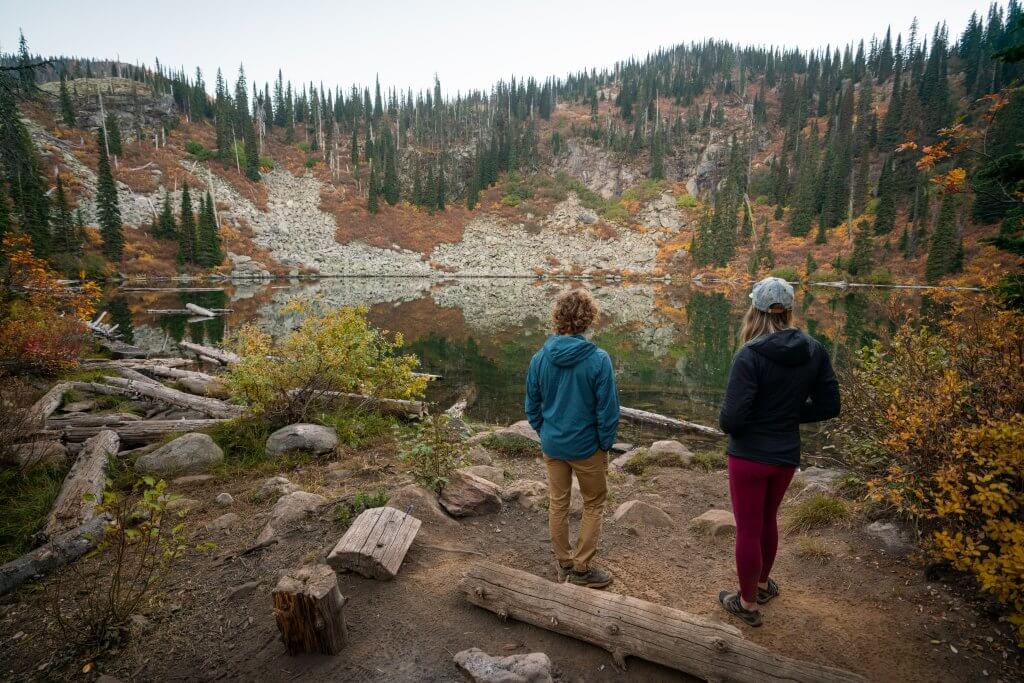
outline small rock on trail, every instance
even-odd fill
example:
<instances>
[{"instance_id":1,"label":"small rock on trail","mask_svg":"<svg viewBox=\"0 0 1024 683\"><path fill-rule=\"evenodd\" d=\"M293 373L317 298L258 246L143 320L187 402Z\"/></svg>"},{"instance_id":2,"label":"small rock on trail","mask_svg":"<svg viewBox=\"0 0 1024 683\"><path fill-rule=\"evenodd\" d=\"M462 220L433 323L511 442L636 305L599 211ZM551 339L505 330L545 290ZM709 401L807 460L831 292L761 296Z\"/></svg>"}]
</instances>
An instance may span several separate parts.
<instances>
[{"instance_id":1,"label":"small rock on trail","mask_svg":"<svg viewBox=\"0 0 1024 683\"><path fill-rule=\"evenodd\" d=\"M631 500L621 504L613 515L613 520L619 523L642 527L669 527L674 526L674 522L670 516L658 507L639 500Z\"/></svg>"},{"instance_id":2,"label":"small rock on trail","mask_svg":"<svg viewBox=\"0 0 1024 683\"><path fill-rule=\"evenodd\" d=\"M283 476L278 475L264 480L260 485L256 493L257 500L264 500L282 496L299 490L299 487Z\"/></svg>"},{"instance_id":3,"label":"small rock on trail","mask_svg":"<svg viewBox=\"0 0 1024 683\"><path fill-rule=\"evenodd\" d=\"M652 459L659 460L665 459L666 460L678 458L681 465L688 465L691 463L693 456L692 452L680 442L675 440L662 440L654 442L648 450L648 454Z\"/></svg>"},{"instance_id":4,"label":"small rock on trail","mask_svg":"<svg viewBox=\"0 0 1024 683\"><path fill-rule=\"evenodd\" d=\"M552 681L550 659L545 653L534 653L497 657L489 655L478 648L472 648L455 653L454 661L472 683L548 683Z\"/></svg>"},{"instance_id":5,"label":"small rock on trail","mask_svg":"<svg viewBox=\"0 0 1024 683\"><path fill-rule=\"evenodd\" d=\"M298 521L321 506L327 504L327 499L319 495L299 490L287 494L281 497L274 506L269 520L255 542L259 544L265 543L278 536L285 531L286 527Z\"/></svg>"},{"instance_id":6,"label":"small rock on trail","mask_svg":"<svg viewBox=\"0 0 1024 683\"><path fill-rule=\"evenodd\" d=\"M499 512L503 506L500 495L500 487L488 480L463 470L455 470L444 486L438 500L448 513L456 517L464 517Z\"/></svg>"},{"instance_id":7,"label":"small rock on trail","mask_svg":"<svg viewBox=\"0 0 1024 683\"><path fill-rule=\"evenodd\" d=\"M731 511L716 509L711 509L691 520L691 527L696 531L716 537L727 535L731 533L735 533L736 527L734 515Z\"/></svg>"},{"instance_id":8,"label":"small rock on trail","mask_svg":"<svg viewBox=\"0 0 1024 683\"><path fill-rule=\"evenodd\" d=\"M454 526L458 523L447 515L432 492L415 484L410 484L399 489L389 497L388 505L413 516L420 520L424 525L433 526Z\"/></svg>"},{"instance_id":9,"label":"small rock on trail","mask_svg":"<svg viewBox=\"0 0 1024 683\"><path fill-rule=\"evenodd\" d=\"M501 468L487 465L475 465L461 469L464 471L479 477L486 479L500 487L503 486L505 481L504 472Z\"/></svg>"}]
</instances>

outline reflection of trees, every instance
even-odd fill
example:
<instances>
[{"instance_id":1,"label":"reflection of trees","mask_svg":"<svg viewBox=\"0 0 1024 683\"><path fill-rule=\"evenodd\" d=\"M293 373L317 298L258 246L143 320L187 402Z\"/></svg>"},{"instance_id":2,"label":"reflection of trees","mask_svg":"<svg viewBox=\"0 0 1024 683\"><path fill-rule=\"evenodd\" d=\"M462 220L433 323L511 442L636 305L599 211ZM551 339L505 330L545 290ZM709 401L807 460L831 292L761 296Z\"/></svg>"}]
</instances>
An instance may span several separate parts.
<instances>
[{"instance_id":1,"label":"reflection of trees","mask_svg":"<svg viewBox=\"0 0 1024 683\"><path fill-rule=\"evenodd\" d=\"M730 304L723 293L710 293L694 292L686 308L690 331L689 355L686 359L685 372L689 384L699 400L716 403L720 401L727 379L733 352L733 317Z\"/></svg>"},{"instance_id":2,"label":"reflection of trees","mask_svg":"<svg viewBox=\"0 0 1024 683\"><path fill-rule=\"evenodd\" d=\"M118 325L117 332L126 343L134 343L134 329L131 312L125 299L123 296L117 296L107 301L106 308L110 316L109 323Z\"/></svg>"}]
</instances>

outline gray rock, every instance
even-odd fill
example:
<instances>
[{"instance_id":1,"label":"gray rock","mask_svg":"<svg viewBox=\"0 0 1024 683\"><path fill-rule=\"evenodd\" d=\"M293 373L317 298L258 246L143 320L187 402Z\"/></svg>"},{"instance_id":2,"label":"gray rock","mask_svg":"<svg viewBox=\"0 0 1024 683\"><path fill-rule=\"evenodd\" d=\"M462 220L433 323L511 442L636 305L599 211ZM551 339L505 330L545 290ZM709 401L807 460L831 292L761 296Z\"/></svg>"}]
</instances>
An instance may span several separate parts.
<instances>
[{"instance_id":1,"label":"gray rock","mask_svg":"<svg viewBox=\"0 0 1024 683\"><path fill-rule=\"evenodd\" d=\"M256 492L255 496L257 500L266 500L272 498L276 498L299 490L299 487L283 476L278 475L267 479L262 482Z\"/></svg>"},{"instance_id":2,"label":"gray rock","mask_svg":"<svg viewBox=\"0 0 1024 683\"><path fill-rule=\"evenodd\" d=\"M214 475L204 474L200 474L198 475L188 475L175 478L171 481L172 485L183 486L187 486L204 483L215 479Z\"/></svg>"},{"instance_id":3,"label":"gray rock","mask_svg":"<svg viewBox=\"0 0 1024 683\"><path fill-rule=\"evenodd\" d=\"M334 429L317 424L297 423L282 428L271 434L266 443L266 452L269 457L276 457L286 452L293 451L302 451L320 454L332 451L337 447L338 439Z\"/></svg>"},{"instance_id":4,"label":"gray rock","mask_svg":"<svg viewBox=\"0 0 1024 683\"><path fill-rule=\"evenodd\" d=\"M500 468L488 465L475 465L461 469L464 471L479 477L486 479L500 487L504 485L505 481L504 471Z\"/></svg>"},{"instance_id":5,"label":"gray rock","mask_svg":"<svg viewBox=\"0 0 1024 683\"><path fill-rule=\"evenodd\" d=\"M462 517L480 515L501 511L502 505L500 494L500 487L492 482L462 470L455 470L442 489L439 498L440 503L448 513L455 517Z\"/></svg>"},{"instance_id":6,"label":"gray rock","mask_svg":"<svg viewBox=\"0 0 1024 683\"><path fill-rule=\"evenodd\" d=\"M484 448L479 446L474 446L469 451L467 455L467 460L474 465L492 465L494 461L491 452Z\"/></svg>"},{"instance_id":7,"label":"gray rock","mask_svg":"<svg viewBox=\"0 0 1024 683\"><path fill-rule=\"evenodd\" d=\"M388 506L398 509L419 519L424 524L430 526L456 526L457 522L449 517L438 502L436 495L424 488L416 485L410 484L396 491L388 500Z\"/></svg>"},{"instance_id":8,"label":"gray rock","mask_svg":"<svg viewBox=\"0 0 1024 683\"><path fill-rule=\"evenodd\" d=\"M503 489L501 495L504 502L516 501L526 510L537 511L543 509L548 499L548 487L546 483L540 481L525 479L521 479L513 482Z\"/></svg>"},{"instance_id":9,"label":"gray rock","mask_svg":"<svg viewBox=\"0 0 1024 683\"><path fill-rule=\"evenodd\" d=\"M548 683L552 681L550 659L545 653L520 654L502 657L491 656L476 647L458 652L454 657L455 663L472 683Z\"/></svg>"},{"instance_id":10,"label":"gray rock","mask_svg":"<svg viewBox=\"0 0 1024 683\"><path fill-rule=\"evenodd\" d=\"M231 506L234 502L234 498L230 494L226 492L222 492L216 496L215 503L220 506L225 507Z\"/></svg>"},{"instance_id":11,"label":"gray rock","mask_svg":"<svg viewBox=\"0 0 1024 683\"><path fill-rule=\"evenodd\" d=\"M182 514L187 514L200 505L199 501L188 498L175 498L166 503L166 511Z\"/></svg>"},{"instance_id":12,"label":"gray rock","mask_svg":"<svg viewBox=\"0 0 1024 683\"><path fill-rule=\"evenodd\" d=\"M515 438L517 437L527 439L537 444L540 444L540 438L536 431L530 425L528 421L524 420L515 423L507 427L497 430L494 434L504 438Z\"/></svg>"},{"instance_id":13,"label":"gray rock","mask_svg":"<svg viewBox=\"0 0 1024 683\"><path fill-rule=\"evenodd\" d=\"M141 457L136 461L135 468L138 473L164 476L171 474L191 474L204 473L224 460L223 450L207 435L199 433L186 434L155 450Z\"/></svg>"},{"instance_id":14,"label":"gray rock","mask_svg":"<svg viewBox=\"0 0 1024 683\"><path fill-rule=\"evenodd\" d=\"M837 479L845 474L845 471L840 469L829 469L812 466L798 471L797 476L807 484L819 484L827 489L831 488L832 483Z\"/></svg>"},{"instance_id":15,"label":"gray rock","mask_svg":"<svg viewBox=\"0 0 1024 683\"><path fill-rule=\"evenodd\" d=\"M611 461L611 466L616 469L621 470L634 458L648 450L644 448L636 448L620 455Z\"/></svg>"},{"instance_id":16,"label":"gray rock","mask_svg":"<svg viewBox=\"0 0 1024 683\"><path fill-rule=\"evenodd\" d=\"M303 491L294 491L281 497L275 504L268 521L256 540L257 544L264 543L279 536L287 530L289 526L297 522L327 503L327 499L322 496Z\"/></svg>"},{"instance_id":17,"label":"gray rock","mask_svg":"<svg viewBox=\"0 0 1024 683\"><path fill-rule=\"evenodd\" d=\"M689 465L692 460L693 456L692 452L685 446L676 440L663 440L654 442L648 450L648 454L653 459L671 459L678 458L682 465Z\"/></svg>"},{"instance_id":18,"label":"gray rock","mask_svg":"<svg viewBox=\"0 0 1024 683\"><path fill-rule=\"evenodd\" d=\"M209 522L206 526L207 529L211 531L223 531L231 528L237 524L240 518L236 513L226 513Z\"/></svg>"},{"instance_id":19,"label":"gray rock","mask_svg":"<svg viewBox=\"0 0 1024 683\"><path fill-rule=\"evenodd\" d=\"M914 547L907 534L895 524L879 520L871 523L864 528L864 532L871 537L880 542L890 551L895 553L904 554L909 553Z\"/></svg>"},{"instance_id":20,"label":"gray rock","mask_svg":"<svg viewBox=\"0 0 1024 683\"><path fill-rule=\"evenodd\" d=\"M613 521L626 525L642 527L669 527L674 526L674 522L670 516L658 507L639 500L630 500L620 505L613 516Z\"/></svg>"},{"instance_id":21,"label":"gray rock","mask_svg":"<svg viewBox=\"0 0 1024 683\"><path fill-rule=\"evenodd\" d=\"M698 532L717 537L735 533L736 527L735 519L733 513L730 511L718 509L712 509L691 520L691 528Z\"/></svg>"},{"instance_id":22,"label":"gray rock","mask_svg":"<svg viewBox=\"0 0 1024 683\"><path fill-rule=\"evenodd\" d=\"M629 443L621 442L616 442L611 449L611 453L622 454L627 452L633 449L633 445Z\"/></svg>"}]
</instances>

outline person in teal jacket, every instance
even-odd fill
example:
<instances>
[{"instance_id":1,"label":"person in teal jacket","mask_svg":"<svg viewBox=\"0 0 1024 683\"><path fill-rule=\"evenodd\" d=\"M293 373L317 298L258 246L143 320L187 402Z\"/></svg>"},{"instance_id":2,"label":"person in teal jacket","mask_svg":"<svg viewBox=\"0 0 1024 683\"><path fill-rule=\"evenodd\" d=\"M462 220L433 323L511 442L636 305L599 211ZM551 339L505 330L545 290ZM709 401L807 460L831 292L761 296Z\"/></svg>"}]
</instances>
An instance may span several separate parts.
<instances>
[{"instance_id":1,"label":"person in teal jacket","mask_svg":"<svg viewBox=\"0 0 1024 683\"><path fill-rule=\"evenodd\" d=\"M560 580L591 588L602 588L612 583L611 573L591 563L599 544L607 486L608 453L615 441L619 419L619 405L612 364L608 354L582 336L598 316L597 304L586 289L573 289L557 298L553 311L555 333L531 359L526 385L525 411L530 424L539 434L547 468L549 496L549 527ZM577 479L585 506L576 548L569 544L568 519L573 473Z\"/></svg>"}]
</instances>

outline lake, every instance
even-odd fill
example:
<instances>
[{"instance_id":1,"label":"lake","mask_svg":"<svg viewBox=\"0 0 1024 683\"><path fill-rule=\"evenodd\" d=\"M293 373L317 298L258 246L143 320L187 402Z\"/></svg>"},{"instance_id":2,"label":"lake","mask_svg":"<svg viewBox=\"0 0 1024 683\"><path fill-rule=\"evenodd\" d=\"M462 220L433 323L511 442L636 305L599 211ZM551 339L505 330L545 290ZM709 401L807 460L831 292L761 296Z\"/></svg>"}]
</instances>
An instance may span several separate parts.
<instances>
[{"instance_id":1,"label":"lake","mask_svg":"<svg viewBox=\"0 0 1024 683\"><path fill-rule=\"evenodd\" d=\"M223 291L195 292L111 291L104 306L132 342L146 349L173 351L174 342L184 340L217 345L245 322L256 321L278 335L297 325L295 314L283 311L286 303L296 297L316 297L329 306L367 306L370 319L381 328L404 334L407 349L420 357L424 371L444 376L430 387L428 398L445 408L466 392L475 397L467 412L470 419L501 423L522 419L523 385L529 360L549 334L550 305L557 294L568 286L589 287L602 309L602 318L590 337L612 355L622 404L714 425L743 313L748 305L748 287L688 283L681 284L568 282L516 279L339 278L308 281L226 284ZM852 352L873 340L890 334L905 316L928 318L937 314L927 295L890 290L797 287L796 323L826 344L839 366L850 362ZM209 308L231 308L234 312L213 320L197 321L184 316L146 313L152 309L179 309L188 301Z\"/></svg>"}]
</instances>

